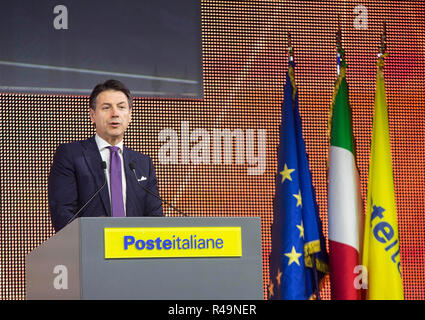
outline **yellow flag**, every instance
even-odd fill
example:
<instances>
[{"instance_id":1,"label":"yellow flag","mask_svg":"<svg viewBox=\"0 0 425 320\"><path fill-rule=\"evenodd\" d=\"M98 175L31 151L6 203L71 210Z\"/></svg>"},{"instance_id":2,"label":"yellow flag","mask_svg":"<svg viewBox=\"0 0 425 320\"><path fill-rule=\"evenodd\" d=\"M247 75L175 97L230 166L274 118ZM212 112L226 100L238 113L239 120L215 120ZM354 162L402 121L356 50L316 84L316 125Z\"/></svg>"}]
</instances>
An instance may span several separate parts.
<instances>
[{"instance_id":1,"label":"yellow flag","mask_svg":"<svg viewBox=\"0 0 425 320\"><path fill-rule=\"evenodd\" d=\"M383 71L383 55L378 60L378 65L376 85L375 104L370 155L367 200L367 207L365 225L363 255L363 263L368 274L368 284L367 299L404 300L399 236L398 231L391 155L385 85Z\"/></svg>"}]
</instances>

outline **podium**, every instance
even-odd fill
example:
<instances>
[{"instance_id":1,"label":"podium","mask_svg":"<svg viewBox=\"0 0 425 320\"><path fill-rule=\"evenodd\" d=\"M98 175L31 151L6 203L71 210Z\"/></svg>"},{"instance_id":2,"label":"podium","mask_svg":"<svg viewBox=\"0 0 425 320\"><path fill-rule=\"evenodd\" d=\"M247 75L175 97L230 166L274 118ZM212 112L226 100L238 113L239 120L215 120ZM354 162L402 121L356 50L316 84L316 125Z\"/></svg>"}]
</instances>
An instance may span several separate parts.
<instances>
[{"instance_id":1,"label":"podium","mask_svg":"<svg viewBox=\"0 0 425 320\"><path fill-rule=\"evenodd\" d=\"M74 221L31 252L26 256L26 298L30 300L35 299L105 299L208 300L263 300L261 235L260 218L170 217L141 217L137 218L83 217ZM209 246L214 249L209 251L204 248L207 242L202 239L202 233L192 234L185 239L180 235L183 230L206 231L213 238ZM151 240L138 240L137 235L144 235L145 231L155 234ZM228 252L227 256L223 253L228 243L241 251ZM227 239L222 232L230 230L229 237L239 232L239 236ZM139 254L149 254L153 256L138 257ZM158 231L163 236L156 236ZM166 256L154 256L159 254Z\"/></svg>"}]
</instances>

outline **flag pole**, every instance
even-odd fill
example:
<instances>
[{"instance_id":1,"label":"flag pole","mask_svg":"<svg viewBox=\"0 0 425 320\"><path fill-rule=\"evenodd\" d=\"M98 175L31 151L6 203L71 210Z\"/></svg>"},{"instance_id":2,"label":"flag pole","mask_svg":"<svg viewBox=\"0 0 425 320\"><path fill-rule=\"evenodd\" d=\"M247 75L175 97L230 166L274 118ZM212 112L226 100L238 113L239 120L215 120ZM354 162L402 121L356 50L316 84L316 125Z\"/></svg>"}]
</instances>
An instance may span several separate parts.
<instances>
[{"instance_id":1,"label":"flag pole","mask_svg":"<svg viewBox=\"0 0 425 320\"><path fill-rule=\"evenodd\" d=\"M386 53L387 45L386 41L387 39L387 24L385 19L383 22L383 31L381 35L380 52L378 55L378 57L380 57Z\"/></svg>"},{"instance_id":2,"label":"flag pole","mask_svg":"<svg viewBox=\"0 0 425 320\"><path fill-rule=\"evenodd\" d=\"M342 51L342 33L341 28L340 15L338 15L338 23L336 35L336 40L337 58L337 75L339 78L341 61Z\"/></svg>"},{"instance_id":3,"label":"flag pole","mask_svg":"<svg viewBox=\"0 0 425 320\"><path fill-rule=\"evenodd\" d=\"M292 33L288 32L288 58L289 62L293 62L294 60L294 53L292 45L291 34Z\"/></svg>"}]
</instances>

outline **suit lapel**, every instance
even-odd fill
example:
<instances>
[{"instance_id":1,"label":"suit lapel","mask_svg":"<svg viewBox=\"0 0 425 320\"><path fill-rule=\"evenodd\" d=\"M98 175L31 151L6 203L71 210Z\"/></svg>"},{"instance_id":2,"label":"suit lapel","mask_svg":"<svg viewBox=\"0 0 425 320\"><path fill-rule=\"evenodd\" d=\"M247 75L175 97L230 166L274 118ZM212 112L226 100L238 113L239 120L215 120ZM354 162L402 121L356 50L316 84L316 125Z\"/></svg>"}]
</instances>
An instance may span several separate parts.
<instances>
[{"instance_id":1,"label":"suit lapel","mask_svg":"<svg viewBox=\"0 0 425 320\"><path fill-rule=\"evenodd\" d=\"M101 166L102 160L100 153L95 140L94 136L83 142L84 156L91 172L94 178L96 186L96 190L102 186L106 179L105 175ZM109 217L111 215L111 208L108 189L108 186L105 186L99 194L103 203L105 211Z\"/></svg>"}]
</instances>

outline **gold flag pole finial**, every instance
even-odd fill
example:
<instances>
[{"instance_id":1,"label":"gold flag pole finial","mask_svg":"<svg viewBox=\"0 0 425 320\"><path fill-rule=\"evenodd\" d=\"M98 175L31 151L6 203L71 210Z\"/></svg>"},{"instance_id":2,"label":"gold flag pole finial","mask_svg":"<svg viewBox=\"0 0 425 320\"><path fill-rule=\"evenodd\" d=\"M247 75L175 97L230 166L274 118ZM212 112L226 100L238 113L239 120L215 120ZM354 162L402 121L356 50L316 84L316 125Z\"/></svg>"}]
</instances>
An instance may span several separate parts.
<instances>
[{"instance_id":1,"label":"gold flag pole finial","mask_svg":"<svg viewBox=\"0 0 425 320\"><path fill-rule=\"evenodd\" d=\"M289 31L288 34L288 65L289 63L288 70L288 74L293 88L292 97L295 101L297 89L295 81L294 68L294 51L292 45L291 33Z\"/></svg>"}]
</instances>

